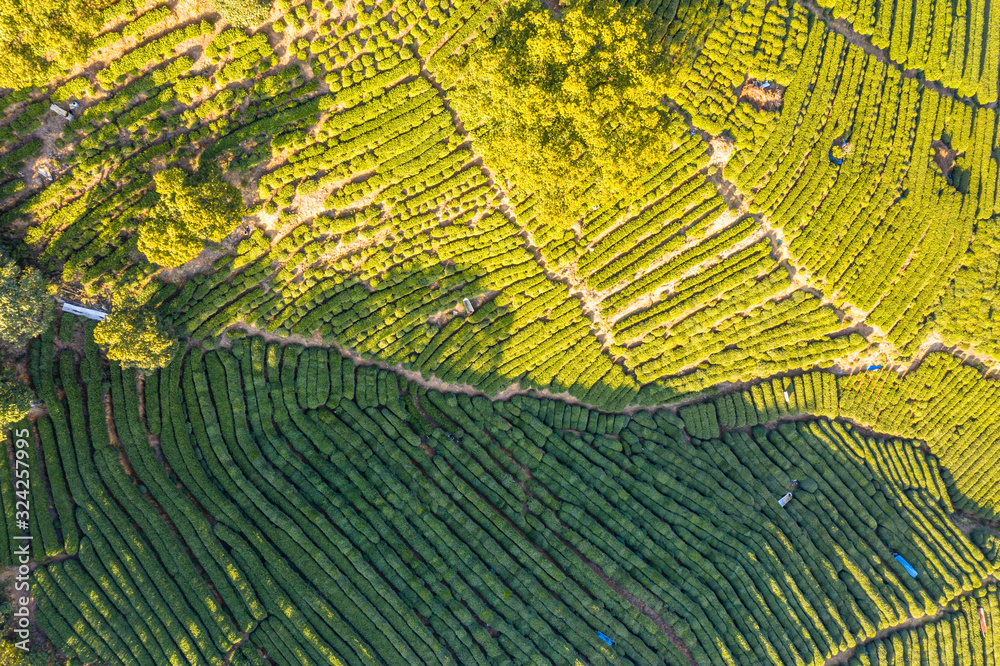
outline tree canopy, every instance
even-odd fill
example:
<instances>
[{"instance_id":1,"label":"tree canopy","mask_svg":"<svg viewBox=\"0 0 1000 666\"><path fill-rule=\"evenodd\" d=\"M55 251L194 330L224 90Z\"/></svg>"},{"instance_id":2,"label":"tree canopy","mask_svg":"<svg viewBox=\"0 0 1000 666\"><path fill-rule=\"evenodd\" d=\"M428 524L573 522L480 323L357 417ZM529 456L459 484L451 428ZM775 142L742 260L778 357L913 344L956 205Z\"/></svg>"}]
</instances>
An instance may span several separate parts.
<instances>
[{"instance_id":1,"label":"tree canopy","mask_svg":"<svg viewBox=\"0 0 1000 666\"><path fill-rule=\"evenodd\" d=\"M18 378L14 370L7 366L0 366L0 425L6 425L16 422L25 416L31 408L32 391L25 383Z\"/></svg>"},{"instance_id":2,"label":"tree canopy","mask_svg":"<svg viewBox=\"0 0 1000 666\"><path fill-rule=\"evenodd\" d=\"M535 0L522 0L509 7L491 45L471 52L455 95L456 106L490 164L513 176L517 184L535 195L550 218L566 217L581 206L599 202L667 155L672 141L666 130L670 120L659 102L670 77L670 66L661 49L650 42L653 17L645 10L624 7L606 0L584 0L570 4L559 20ZM586 193L573 192L573 206L567 206L570 187L592 173L596 184Z\"/></svg>"},{"instance_id":3,"label":"tree canopy","mask_svg":"<svg viewBox=\"0 0 1000 666\"><path fill-rule=\"evenodd\" d=\"M117 302L111 313L94 328L94 341L106 349L109 360L118 361L126 368L135 368L140 371L150 371L167 365L171 359L174 347L174 339L152 311L144 307Z\"/></svg>"},{"instance_id":4,"label":"tree canopy","mask_svg":"<svg viewBox=\"0 0 1000 666\"><path fill-rule=\"evenodd\" d=\"M139 228L138 248L151 262L169 267L178 266L197 256L206 241L218 241L224 238L245 213L240 191L223 180L218 172L191 176L179 168L170 168L154 175L154 181L159 200L148 219Z\"/></svg>"},{"instance_id":5,"label":"tree canopy","mask_svg":"<svg viewBox=\"0 0 1000 666\"><path fill-rule=\"evenodd\" d=\"M21 347L30 339L40 334L52 316L52 300L47 291L47 284L40 272L33 268L22 268L0 249L0 341L16 347Z\"/></svg>"},{"instance_id":6,"label":"tree canopy","mask_svg":"<svg viewBox=\"0 0 1000 666\"><path fill-rule=\"evenodd\" d=\"M0 3L0 63L0 87L17 89L41 85L70 66L85 59L89 52L93 35L101 28L102 16L101 7L105 4L96 0L6 0Z\"/></svg>"}]
</instances>

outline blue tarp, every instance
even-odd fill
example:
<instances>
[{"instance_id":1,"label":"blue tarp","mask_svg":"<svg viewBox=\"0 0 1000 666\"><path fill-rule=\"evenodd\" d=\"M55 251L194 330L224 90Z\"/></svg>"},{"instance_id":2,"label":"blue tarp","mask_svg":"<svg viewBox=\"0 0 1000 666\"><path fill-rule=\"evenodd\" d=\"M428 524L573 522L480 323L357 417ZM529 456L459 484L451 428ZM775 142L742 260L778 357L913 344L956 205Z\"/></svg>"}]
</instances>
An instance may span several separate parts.
<instances>
[{"instance_id":1,"label":"blue tarp","mask_svg":"<svg viewBox=\"0 0 1000 666\"><path fill-rule=\"evenodd\" d=\"M897 553L892 553L893 557L900 563L911 577L915 578L918 576L918 572L901 556Z\"/></svg>"},{"instance_id":2,"label":"blue tarp","mask_svg":"<svg viewBox=\"0 0 1000 666\"><path fill-rule=\"evenodd\" d=\"M842 165L843 161L843 158L835 158L832 154L832 150L828 152L828 155L832 163L836 165Z\"/></svg>"},{"instance_id":3,"label":"blue tarp","mask_svg":"<svg viewBox=\"0 0 1000 666\"><path fill-rule=\"evenodd\" d=\"M600 639L604 641L610 646L614 646L614 640L609 637L605 634L599 631L598 630L597 634Z\"/></svg>"},{"instance_id":4,"label":"blue tarp","mask_svg":"<svg viewBox=\"0 0 1000 666\"><path fill-rule=\"evenodd\" d=\"M882 369L882 365L871 365L866 369L869 371L879 370Z\"/></svg>"}]
</instances>

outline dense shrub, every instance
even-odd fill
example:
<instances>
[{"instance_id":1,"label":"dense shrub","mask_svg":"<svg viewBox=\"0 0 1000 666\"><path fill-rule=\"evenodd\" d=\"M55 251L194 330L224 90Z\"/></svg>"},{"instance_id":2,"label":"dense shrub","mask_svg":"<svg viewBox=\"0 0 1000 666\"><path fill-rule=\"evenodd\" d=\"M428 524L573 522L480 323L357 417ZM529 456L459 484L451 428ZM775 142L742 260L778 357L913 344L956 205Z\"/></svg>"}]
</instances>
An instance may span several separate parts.
<instances>
[{"instance_id":1,"label":"dense shrub","mask_svg":"<svg viewBox=\"0 0 1000 666\"><path fill-rule=\"evenodd\" d=\"M0 426L9 425L21 419L28 413L32 399L30 389L23 381L18 378L13 369L4 365L0 370Z\"/></svg>"},{"instance_id":2,"label":"dense shrub","mask_svg":"<svg viewBox=\"0 0 1000 666\"><path fill-rule=\"evenodd\" d=\"M266 20L270 13L271 3L266 0L211 0L216 10L228 24L238 27L250 27L258 25Z\"/></svg>"},{"instance_id":3,"label":"dense shrub","mask_svg":"<svg viewBox=\"0 0 1000 666\"><path fill-rule=\"evenodd\" d=\"M31 338L41 333L52 318L53 310L53 301L48 292L48 285L40 272L33 268L22 268L0 248L0 341L14 347L22 347Z\"/></svg>"},{"instance_id":4,"label":"dense shrub","mask_svg":"<svg viewBox=\"0 0 1000 666\"><path fill-rule=\"evenodd\" d=\"M156 174L154 179L159 199L148 220L140 227L138 248L153 262L166 266L177 266L195 257L200 251L205 241L219 241L233 229L245 212L241 196L236 188L222 180L220 173L210 171L204 174L188 174L177 167Z\"/></svg>"},{"instance_id":5,"label":"dense shrub","mask_svg":"<svg viewBox=\"0 0 1000 666\"><path fill-rule=\"evenodd\" d=\"M472 123L477 144L496 167L515 176L517 183L537 197L540 216L568 225L583 209L621 192L630 180L660 160L668 148L667 118L659 112L659 97L669 80L670 62L649 45L652 17L647 10L621 10L610 3L595 1L573 4L558 21L541 4L521 3L509 7L493 47L474 50L453 97L460 114ZM573 197L569 193L576 181L564 176L568 170L595 174L595 186Z\"/></svg>"},{"instance_id":6,"label":"dense shrub","mask_svg":"<svg viewBox=\"0 0 1000 666\"><path fill-rule=\"evenodd\" d=\"M111 314L104 318L94 329L94 341L106 349L109 360L119 361L124 367L146 372L165 366L171 359L174 346L173 339L154 313L142 307L138 307L123 298L116 303Z\"/></svg>"},{"instance_id":7,"label":"dense shrub","mask_svg":"<svg viewBox=\"0 0 1000 666\"><path fill-rule=\"evenodd\" d=\"M20 89L43 85L87 56L92 36L101 25L101 15L91 3L80 0L65 2L61 0L12 0L0 4L0 59L5 63L0 72L0 88Z\"/></svg>"}]
</instances>

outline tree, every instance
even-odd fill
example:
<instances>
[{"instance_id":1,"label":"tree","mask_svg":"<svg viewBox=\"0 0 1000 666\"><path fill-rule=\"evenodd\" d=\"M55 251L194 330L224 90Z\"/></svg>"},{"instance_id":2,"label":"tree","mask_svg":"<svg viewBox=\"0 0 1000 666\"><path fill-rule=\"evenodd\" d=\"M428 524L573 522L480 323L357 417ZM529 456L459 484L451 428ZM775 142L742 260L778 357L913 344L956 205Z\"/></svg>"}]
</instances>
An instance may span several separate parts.
<instances>
[{"instance_id":1,"label":"tree","mask_svg":"<svg viewBox=\"0 0 1000 666\"><path fill-rule=\"evenodd\" d=\"M269 17L272 3L261 0L214 0L215 9L227 23L235 27L251 27L261 24Z\"/></svg>"},{"instance_id":2,"label":"tree","mask_svg":"<svg viewBox=\"0 0 1000 666\"><path fill-rule=\"evenodd\" d=\"M5 365L0 367L0 425L7 425L19 421L31 410L32 391L25 383L18 378L13 368Z\"/></svg>"},{"instance_id":3,"label":"tree","mask_svg":"<svg viewBox=\"0 0 1000 666\"><path fill-rule=\"evenodd\" d=\"M101 9L106 3L95 0L6 0L0 3L0 63L0 87L18 89L43 85L76 63L84 61L89 53L93 36L100 29L102 21Z\"/></svg>"},{"instance_id":4,"label":"tree","mask_svg":"<svg viewBox=\"0 0 1000 666\"><path fill-rule=\"evenodd\" d=\"M2 250L0 250L0 341L16 347L23 347L28 340L40 334L50 320L53 313L51 296L47 293L47 283L39 272L33 268L22 268Z\"/></svg>"},{"instance_id":5,"label":"tree","mask_svg":"<svg viewBox=\"0 0 1000 666\"><path fill-rule=\"evenodd\" d=\"M106 348L108 359L120 362L124 368L135 368L142 372L150 371L167 365L172 357L175 341L153 312L145 307L120 303L116 303L111 313L94 328L94 341Z\"/></svg>"},{"instance_id":6,"label":"tree","mask_svg":"<svg viewBox=\"0 0 1000 666\"><path fill-rule=\"evenodd\" d=\"M570 4L559 21L535 0L515 0L501 19L494 42L469 54L455 92L455 105L489 164L513 177L518 186L533 193L547 218L571 223L584 206L596 205L667 155L672 145L668 113L659 104L670 78L670 66L663 49L649 42L655 19L647 10L628 8L607 0L583 0ZM596 184L585 192L569 191L590 175Z\"/></svg>"},{"instance_id":7,"label":"tree","mask_svg":"<svg viewBox=\"0 0 1000 666\"><path fill-rule=\"evenodd\" d=\"M180 220L171 217L157 216L147 220L140 226L137 247L153 263L168 267L179 266L196 257L204 247L203 241L189 233Z\"/></svg>"},{"instance_id":8,"label":"tree","mask_svg":"<svg viewBox=\"0 0 1000 666\"><path fill-rule=\"evenodd\" d=\"M239 190L222 180L219 169L191 176L179 168L170 168L154 175L154 181L159 200L148 219L139 228L138 248L151 262L169 267L178 266L197 256L206 241L221 241L246 212Z\"/></svg>"}]
</instances>

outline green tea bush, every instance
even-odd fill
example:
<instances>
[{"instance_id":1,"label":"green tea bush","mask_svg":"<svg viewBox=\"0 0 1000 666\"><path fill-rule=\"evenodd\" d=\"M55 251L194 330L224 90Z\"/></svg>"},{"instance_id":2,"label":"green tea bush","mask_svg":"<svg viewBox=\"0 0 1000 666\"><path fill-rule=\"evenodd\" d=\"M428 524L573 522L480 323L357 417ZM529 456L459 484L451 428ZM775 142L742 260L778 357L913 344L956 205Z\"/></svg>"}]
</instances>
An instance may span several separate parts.
<instances>
[{"instance_id":1,"label":"green tea bush","mask_svg":"<svg viewBox=\"0 0 1000 666\"><path fill-rule=\"evenodd\" d=\"M213 0L213 5L216 10L229 25L242 28L256 26L264 22L268 17L271 11L271 4L262 0Z\"/></svg>"}]
</instances>

